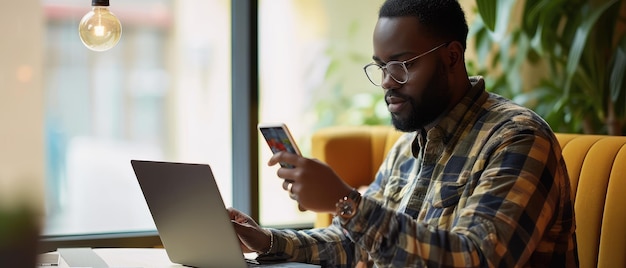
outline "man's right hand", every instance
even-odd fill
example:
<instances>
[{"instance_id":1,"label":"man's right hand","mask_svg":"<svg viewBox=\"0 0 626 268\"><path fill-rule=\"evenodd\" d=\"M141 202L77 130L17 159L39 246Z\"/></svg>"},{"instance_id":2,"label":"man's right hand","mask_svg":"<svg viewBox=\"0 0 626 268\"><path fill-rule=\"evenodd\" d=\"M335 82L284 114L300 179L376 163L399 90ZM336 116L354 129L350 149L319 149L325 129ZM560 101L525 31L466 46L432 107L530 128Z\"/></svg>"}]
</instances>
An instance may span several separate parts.
<instances>
[{"instance_id":1,"label":"man's right hand","mask_svg":"<svg viewBox=\"0 0 626 268\"><path fill-rule=\"evenodd\" d=\"M260 253L266 252L270 249L271 243L271 234L269 230L262 228L249 216L233 208L228 208L227 210L232 223L239 239L242 250L245 253L255 252Z\"/></svg>"}]
</instances>

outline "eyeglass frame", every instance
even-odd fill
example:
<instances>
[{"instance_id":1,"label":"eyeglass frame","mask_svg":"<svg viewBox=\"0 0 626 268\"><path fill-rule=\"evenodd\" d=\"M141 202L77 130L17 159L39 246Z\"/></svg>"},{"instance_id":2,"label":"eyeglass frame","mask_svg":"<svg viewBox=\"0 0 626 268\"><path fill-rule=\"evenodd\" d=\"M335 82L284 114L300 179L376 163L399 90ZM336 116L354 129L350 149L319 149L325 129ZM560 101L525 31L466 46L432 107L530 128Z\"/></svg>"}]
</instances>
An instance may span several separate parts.
<instances>
[{"instance_id":1,"label":"eyeglass frame","mask_svg":"<svg viewBox=\"0 0 626 268\"><path fill-rule=\"evenodd\" d=\"M390 61L384 64L384 66L374 62L367 64L363 67L363 69L369 81L376 86L381 86L383 82L387 75L391 76L393 80L400 84L404 84L409 81L408 70L406 64L416 60L433 52L440 48L449 44L451 42L445 42L431 49L412 58L404 61ZM391 64L400 64L404 70L406 75L406 80L400 81L394 77L391 73L387 71L387 66ZM376 66L383 70L383 76L380 84L375 83L369 75L366 69L371 66Z\"/></svg>"}]
</instances>

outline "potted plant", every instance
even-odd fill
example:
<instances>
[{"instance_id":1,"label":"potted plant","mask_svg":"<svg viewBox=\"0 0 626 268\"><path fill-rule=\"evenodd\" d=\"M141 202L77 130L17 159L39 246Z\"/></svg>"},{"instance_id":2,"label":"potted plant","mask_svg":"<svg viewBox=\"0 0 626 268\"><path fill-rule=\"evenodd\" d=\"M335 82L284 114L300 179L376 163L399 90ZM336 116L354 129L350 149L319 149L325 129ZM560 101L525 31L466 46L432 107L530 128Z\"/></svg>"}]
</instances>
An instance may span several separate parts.
<instances>
[{"instance_id":1,"label":"potted plant","mask_svg":"<svg viewBox=\"0 0 626 268\"><path fill-rule=\"evenodd\" d=\"M488 66L477 64L476 68L488 69L497 75L488 81L493 89L517 102L534 109L547 120L556 131L565 132L603 133L623 136L626 122L626 39L624 32L626 6L623 1L615 0L604 1L596 0L529 0L519 3L515 1L477 0L477 18L472 28L472 32L480 58L484 59L488 53L493 59ZM525 65L529 65L533 68L546 68L537 85L523 85L525 81L522 70ZM510 19L515 17L513 12L519 12L520 21L516 22Z\"/></svg>"},{"instance_id":2,"label":"potted plant","mask_svg":"<svg viewBox=\"0 0 626 268\"><path fill-rule=\"evenodd\" d=\"M24 207L15 207L11 208L0 205L0 262L2 267L35 267L39 235L39 230L38 219L31 209Z\"/></svg>"}]
</instances>

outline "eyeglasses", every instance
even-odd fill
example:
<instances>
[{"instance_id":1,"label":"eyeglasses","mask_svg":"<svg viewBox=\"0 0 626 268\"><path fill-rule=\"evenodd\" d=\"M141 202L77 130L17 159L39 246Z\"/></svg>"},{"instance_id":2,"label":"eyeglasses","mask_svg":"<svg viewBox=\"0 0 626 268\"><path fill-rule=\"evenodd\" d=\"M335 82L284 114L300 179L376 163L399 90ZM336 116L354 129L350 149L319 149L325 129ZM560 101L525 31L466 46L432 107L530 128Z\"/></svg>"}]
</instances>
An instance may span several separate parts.
<instances>
[{"instance_id":1,"label":"eyeglasses","mask_svg":"<svg viewBox=\"0 0 626 268\"><path fill-rule=\"evenodd\" d=\"M385 78L386 74L389 74L393 80L394 80L398 83L403 84L407 82L409 77L408 74L408 70L406 64L416 60L444 46L448 44L448 41L434 48L412 58L404 61L390 61L383 65L378 64L373 62L368 64L363 67L366 75L372 84L376 86L380 86Z\"/></svg>"}]
</instances>

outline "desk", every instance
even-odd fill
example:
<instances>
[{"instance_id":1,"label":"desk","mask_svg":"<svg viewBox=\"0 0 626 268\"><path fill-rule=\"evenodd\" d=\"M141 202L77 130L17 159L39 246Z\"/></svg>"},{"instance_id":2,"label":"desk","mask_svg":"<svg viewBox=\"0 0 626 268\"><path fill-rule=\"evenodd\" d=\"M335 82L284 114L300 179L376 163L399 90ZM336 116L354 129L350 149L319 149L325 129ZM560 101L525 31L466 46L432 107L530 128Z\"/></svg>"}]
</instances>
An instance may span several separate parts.
<instances>
[{"instance_id":1,"label":"desk","mask_svg":"<svg viewBox=\"0 0 626 268\"><path fill-rule=\"evenodd\" d=\"M92 250L111 267L137 268L142 267L166 268L175 267L186 267L181 265L172 263L169 259L165 250L160 248L97 248ZM68 264L61 258L58 267L63 268L69 268ZM59 254L54 252L44 254Z\"/></svg>"},{"instance_id":2,"label":"desk","mask_svg":"<svg viewBox=\"0 0 626 268\"><path fill-rule=\"evenodd\" d=\"M170 261L165 249L159 248L97 248L92 251L101 258L111 268L159 268L188 267L179 264L175 264ZM277 264L277 267L320 267L316 265L297 263L289 263ZM70 266L60 257L58 268L69 268ZM252 253L248 254L244 254L246 258L253 259L256 257L256 253ZM57 252L49 252L41 255L57 255ZM52 268L53 266L37 266Z\"/></svg>"}]
</instances>

